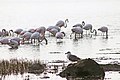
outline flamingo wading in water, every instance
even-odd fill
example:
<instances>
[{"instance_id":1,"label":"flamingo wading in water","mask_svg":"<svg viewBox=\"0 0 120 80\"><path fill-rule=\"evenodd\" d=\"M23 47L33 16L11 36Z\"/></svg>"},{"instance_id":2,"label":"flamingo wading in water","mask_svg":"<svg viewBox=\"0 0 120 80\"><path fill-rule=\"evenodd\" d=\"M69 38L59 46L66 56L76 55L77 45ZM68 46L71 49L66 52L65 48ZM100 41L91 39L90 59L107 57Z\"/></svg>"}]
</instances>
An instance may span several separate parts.
<instances>
[{"instance_id":1,"label":"flamingo wading in water","mask_svg":"<svg viewBox=\"0 0 120 80\"><path fill-rule=\"evenodd\" d=\"M13 32L17 34L17 36L24 30L22 29L17 29Z\"/></svg>"},{"instance_id":2,"label":"flamingo wading in water","mask_svg":"<svg viewBox=\"0 0 120 80\"><path fill-rule=\"evenodd\" d=\"M24 44L25 41L29 41L27 42L29 43L30 38L32 34L31 32L25 32L22 36L22 43Z\"/></svg>"},{"instance_id":3,"label":"flamingo wading in water","mask_svg":"<svg viewBox=\"0 0 120 80\"><path fill-rule=\"evenodd\" d=\"M90 30L91 33L94 33L94 31L96 36L97 34L97 32L94 28L92 31L92 24L85 24L84 20L83 22L82 20L83 29L86 30L87 33L87 30Z\"/></svg>"},{"instance_id":4,"label":"flamingo wading in water","mask_svg":"<svg viewBox=\"0 0 120 80\"><path fill-rule=\"evenodd\" d=\"M10 38L8 45L12 48L10 49L14 49L18 48L19 44L18 41L11 39Z\"/></svg>"},{"instance_id":5,"label":"flamingo wading in water","mask_svg":"<svg viewBox=\"0 0 120 80\"><path fill-rule=\"evenodd\" d=\"M55 26L59 26L60 28L64 26L66 29L67 25L67 21L68 22L70 21L67 19L64 21L61 20L57 22Z\"/></svg>"},{"instance_id":6,"label":"flamingo wading in water","mask_svg":"<svg viewBox=\"0 0 120 80\"><path fill-rule=\"evenodd\" d=\"M71 38L72 36L72 34L75 33L75 39L77 39L77 34L79 34L79 37L81 33L81 38L83 38L83 28L79 27L73 27L71 30L72 32L70 36Z\"/></svg>"},{"instance_id":7,"label":"flamingo wading in water","mask_svg":"<svg viewBox=\"0 0 120 80\"><path fill-rule=\"evenodd\" d=\"M5 38L7 37L0 39L0 43L3 44L8 44L9 42L9 38Z\"/></svg>"},{"instance_id":8,"label":"flamingo wading in water","mask_svg":"<svg viewBox=\"0 0 120 80\"><path fill-rule=\"evenodd\" d=\"M2 29L2 35L0 36L4 37L9 36L9 33L6 29Z\"/></svg>"},{"instance_id":9,"label":"flamingo wading in water","mask_svg":"<svg viewBox=\"0 0 120 80\"><path fill-rule=\"evenodd\" d=\"M103 37L105 32L106 34L106 38L108 38L108 28L104 26L98 29L98 30L102 32L103 33Z\"/></svg>"},{"instance_id":10,"label":"flamingo wading in water","mask_svg":"<svg viewBox=\"0 0 120 80\"><path fill-rule=\"evenodd\" d=\"M35 43L35 39L39 40L37 41L39 42L43 42L41 41L45 40L47 45L47 38L46 40L45 35L43 35L38 32L34 32L31 36L30 38L31 40L31 44L33 39L34 39L34 43Z\"/></svg>"},{"instance_id":11,"label":"flamingo wading in water","mask_svg":"<svg viewBox=\"0 0 120 80\"><path fill-rule=\"evenodd\" d=\"M57 32L55 36L57 39L64 39L62 38L66 35L65 34L64 32Z\"/></svg>"},{"instance_id":12,"label":"flamingo wading in water","mask_svg":"<svg viewBox=\"0 0 120 80\"><path fill-rule=\"evenodd\" d=\"M76 24L72 27L79 27L83 28L83 25L81 24Z\"/></svg>"}]
</instances>

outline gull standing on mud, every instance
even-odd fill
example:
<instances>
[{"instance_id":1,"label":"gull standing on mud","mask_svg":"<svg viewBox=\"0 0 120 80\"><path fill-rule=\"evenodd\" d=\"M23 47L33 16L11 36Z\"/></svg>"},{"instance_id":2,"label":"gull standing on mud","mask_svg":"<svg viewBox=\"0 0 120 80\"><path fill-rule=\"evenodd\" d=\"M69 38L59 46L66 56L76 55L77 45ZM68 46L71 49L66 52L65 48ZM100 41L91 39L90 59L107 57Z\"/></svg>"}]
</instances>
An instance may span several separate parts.
<instances>
[{"instance_id":1,"label":"gull standing on mud","mask_svg":"<svg viewBox=\"0 0 120 80\"><path fill-rule=\"evenodd\" d=\"M72 55L70 51L66 52L68 53L64 53L67 54L67 58L71 61L73 62L78 61L81 59L75 55Z\"/></svg>"}]
</instances>

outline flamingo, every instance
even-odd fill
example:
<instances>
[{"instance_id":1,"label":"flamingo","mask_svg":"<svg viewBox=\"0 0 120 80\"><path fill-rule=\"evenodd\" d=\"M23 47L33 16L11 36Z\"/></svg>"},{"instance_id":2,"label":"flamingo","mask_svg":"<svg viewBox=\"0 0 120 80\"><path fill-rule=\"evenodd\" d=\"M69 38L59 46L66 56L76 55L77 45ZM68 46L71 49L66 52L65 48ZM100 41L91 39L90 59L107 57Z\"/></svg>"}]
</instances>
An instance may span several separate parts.
<instances>
[{"instance_id":1,"label":"flamingo","mask_svg":"<svg viewBox=\"0 0 120 80\"><path fill-rule=\"evenodd\" d=\"M37 28L36 31L40 33L45 34L46 30L46 28L42 26L42 27Z\"/></svg>"},{"instance_id":2,"label":"flamingo","mask_svg":"<svg viewBox=\"0 0 120 80\"><path fill-rule=\"evenodd\" d=\"M83 25L81 24L76 24L72 27L79 27L83 28Z\"/></svg>"},{"instance_id":3,"label":"flamingo","mask_svg":"<svg viewBox=\"0 0 120 80\"><path fill-rule=\"evenodd\" d=\"M20 45L20 43L21 39L17 37L13 37L9 39L14 40L18 42L18 45Z\"/></svg>"},{"instance_id":4,"label":"flamingo","mask_svg":"<svg viewBox=\"0 0 120 80\"><path fill-rule=\"evenodd\" d=\"M90 24L86 24L86 26L84 21L82 21L83 27L84 25L83 29L87 31L88 30L90 30L91 33L94 33L94 31L96 36L97 34L97 32L94 28L92 32L92 25Z\"/></svg>"},{"instance_id":5,"label":"flamingo","mask_svg":"<svg viewBox=\"0 0 120 80\"><path fill-rule=\"evenodd\" d=\"M54 37L56 33L59 32L60 32L60 28L57 26L49 26L47 29L48 32L52 34L53 34Z\"/></svg>"},{"instance_id":6,"label":"flamingo","mask_svg":"<svg viewBox=\"0 0 120 80\"><path fill-rule=\"evenodd\" d=\"M55 36L57 39L64 39L62 38L66 35L65 34L64 32L57 32Z\"/></svg>"},{"instance_id":7,"label":"flamingo","mask_svg":"<svg viewBox=\"0 0 120 80\"><path fill-rule=\"evenodd\" d=\"M2 32L0 32L0 35L4 37L7 36L13 36L13 30L11 30L7 31L6 29L2 29Z\"/></svg>"},{"instance_id":8,"label":"flamingo","mask_svg":"<svg viewBox=\"0 0 120 80\"><path fill-rule=\"evenodd\" d=\"M47 31L50 31L52 29L58 29L56 30L60 31L60 28L57 26L49 26L47 29Z\"/></svg>"},{"instance_id":9,"label":"flamingo","mask_svg":"<svg viewBox=\"0 0 120 80\"><path fill-rule=\"evenodd\" d=\"M9 36L9 32L5 29L2 29L2 35L3 37L8 36Z\"/></svg>"},{"instance_id":10,"label":"flamingo","mask_svg":"<svg viewBox=\"0 0 120 80\"><path fill-rule=\"evenodd\" d=\"M19 44L18 41L11 39L10 38L8 45L12 48L10 49L14 49L18 48Z\"/></svg>"},{"instance_id":11,"label":"flamingo","mask_svg":"<svg viewBox=\"0 0 120 80\"><path fill-rule=\"evenodd\" d=\"M67 18L65 21L65 22L61 20L57 22L55 26L59 26L61 28L63 25L66 29L67 25L67 22L69 22Z\"/></svg>"},{"instance_id":12,"label":"flamingo","mask_svg":"<svg viewBox=\"0 0 120 80\"><path fill-rule=\"evenodd\" d=\"M33 39L34 39L34 43L35 43L35 39L39 40L37 41L39 42L43 42L41 41L45 40L47 45L47 38L46 40L45 35L43 35L38 32L34 32L31 36L30 38L31 40L31 44Z\"/></svg>"},{"instance_id":13,"label":"flamingo","mask_svg":"<svg viewBox=\"0 0 120 80\"><path fill-rule=\"evenodd\" d=\"M1 40L0 38L0 43L3 44L8 44L9 42L9 38L2 38Z\"/></svg>"},{"instance_id":14,"label":"flamingo","mask_svg":"<svg viewBox=\"0 0 120 80\"><path fill-rule=\"evenodd\" d=\"M17 34L17 36L24 30L22 29L17 29L13 32Z\"/></svg>"},{"instance_id":15,"label":"flamingo","mask_svg":"<svg viewBox=\"0 0 120 80\"><path fill-rule=\"evenodd\" d=\"M28 32L34 33L35 31L35 29L29 29Z\"/></svg>"},{"instance_id":16,"label":"flamingo","mask_svg":"<svg viewBox=\"0 0 120 80\"><path fill-rule=\"evenodd\" d=\"M98 29L98 30L102 32L103 33L103 37L105 32L106 34L106 38L108 38L108 28L104 26Z\"/></svg>"},{"instance_id":17,"label":"flamingo","mask_svg":"<svg viewBox=\"0 0 120 80\"><path fill-rule=\"evenodd\" d=\"M72 32L70 36L71 38L72 36L72 34L75 33L75 38L75 40L77 35L76 34L80 34L79 35L81 34L81 38L83 38L83 28L79 27L73 27L71 30Z\"/></svg>"},{"instance_id":18,"label":"flamingo","mask_svg":"<svg viewBox=\"0 0 120 80\"><path fill-rule=\"evenodd\" d=\"M54 28L49 31L53 36L55 36L57 32L60 32L56 29Z\"/></svg>"},{"instance_id":19,"label":"flamingo","mask_svg":"<svg viewBox=\"0 0 120 80\"><path fill-rule=\"evenodd\" d=\"M39 32L35 32L31 35L30 40L31 38L31 44L33 39L34 39L34 44L35 42L35 38L36 40L37 38L39 43L40 33Z\"/></svg>"},{"instance_id":20,"label":"flamingo","mask_svg":"<svg viewBox=\"0 0 120 80\"><path fill-rule=\"evenodd\" d=\"M24 30L20 32L20 35L22 35L28 31Z\"/></svg>"},{"instance_id":21,"label":"flamingo","mask_svg":"<svg viewBox=\"0 0 120 80\"><path fill-rule=\"evenodd\" d=\"M22 43L26 42L24 41L27 40L28 42L29 43L30 38L32 34L31 32L25 32L22 36L23 40Z\"/></svg>"},{"instance_id":22,"label":"flamingo","mask_svg":"<svg viewBox=\"0 0 120 80\"><path fill-rule=\"evenodd\" d=\"M70 51L66 52L68 53L64 53L67 54L67 58L71 61L73 62L78 61L81 59L75 55L72 55Z\"/></svg>"},{"instance_id":23,"label":"flamingo","mask_svg":"<svg viewBox=\"0 0 120 80\"><path fill-rule=\"evenodd\" d=\"M1 45L2 44L6 44L10 46L12 48L18 48L18 47L20 44L20 39L16 37L12 37L14 38L4 38L0 40Z\"/></svg>"}]
</instances>

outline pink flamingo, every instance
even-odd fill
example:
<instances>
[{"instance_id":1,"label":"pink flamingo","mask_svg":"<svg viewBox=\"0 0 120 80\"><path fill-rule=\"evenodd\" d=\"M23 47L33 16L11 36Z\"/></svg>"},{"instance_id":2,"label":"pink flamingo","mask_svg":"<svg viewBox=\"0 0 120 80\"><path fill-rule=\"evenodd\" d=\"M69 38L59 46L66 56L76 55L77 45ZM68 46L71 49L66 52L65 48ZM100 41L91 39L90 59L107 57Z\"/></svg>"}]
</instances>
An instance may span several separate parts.
<instances>
[{"instance_id":1,"label":"pink flamingo","mask_svg":"<svg viewBox=\"0 0 120 80\"><path fill-rule=\"evenodd\" d=\"M57 22L55 26L59 26L60 28L64 26L66 29L67 25L67 21L68 22L70 21L67 19L64 21L61 20Z\"/></svg>"}]
</instances>

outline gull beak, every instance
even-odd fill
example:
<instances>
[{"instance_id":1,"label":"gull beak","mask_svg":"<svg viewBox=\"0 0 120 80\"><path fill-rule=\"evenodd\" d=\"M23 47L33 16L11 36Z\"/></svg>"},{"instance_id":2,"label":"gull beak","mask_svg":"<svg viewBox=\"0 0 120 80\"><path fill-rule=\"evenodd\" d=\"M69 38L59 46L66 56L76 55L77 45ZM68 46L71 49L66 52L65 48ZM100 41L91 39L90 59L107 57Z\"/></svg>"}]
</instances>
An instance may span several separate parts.
<instances>
[{"instance_id":1,"label":"gull beak","mask_svg":"<svg viewBox=\"0 0 120 80\"><path fill-rule=\"evenodd\" d=\"M70 51L69 51L64 54L66 54L70 53Z\"/></svg>"},{"instance_id":2,"label":"gull beak","mask_svg":"<svg viewBox=\"0 0 120 80\"><path fill-rule=\"evenodd\" d=\"M67 54L69 53L64 53Z\"/></svg>"}]
</instances>

